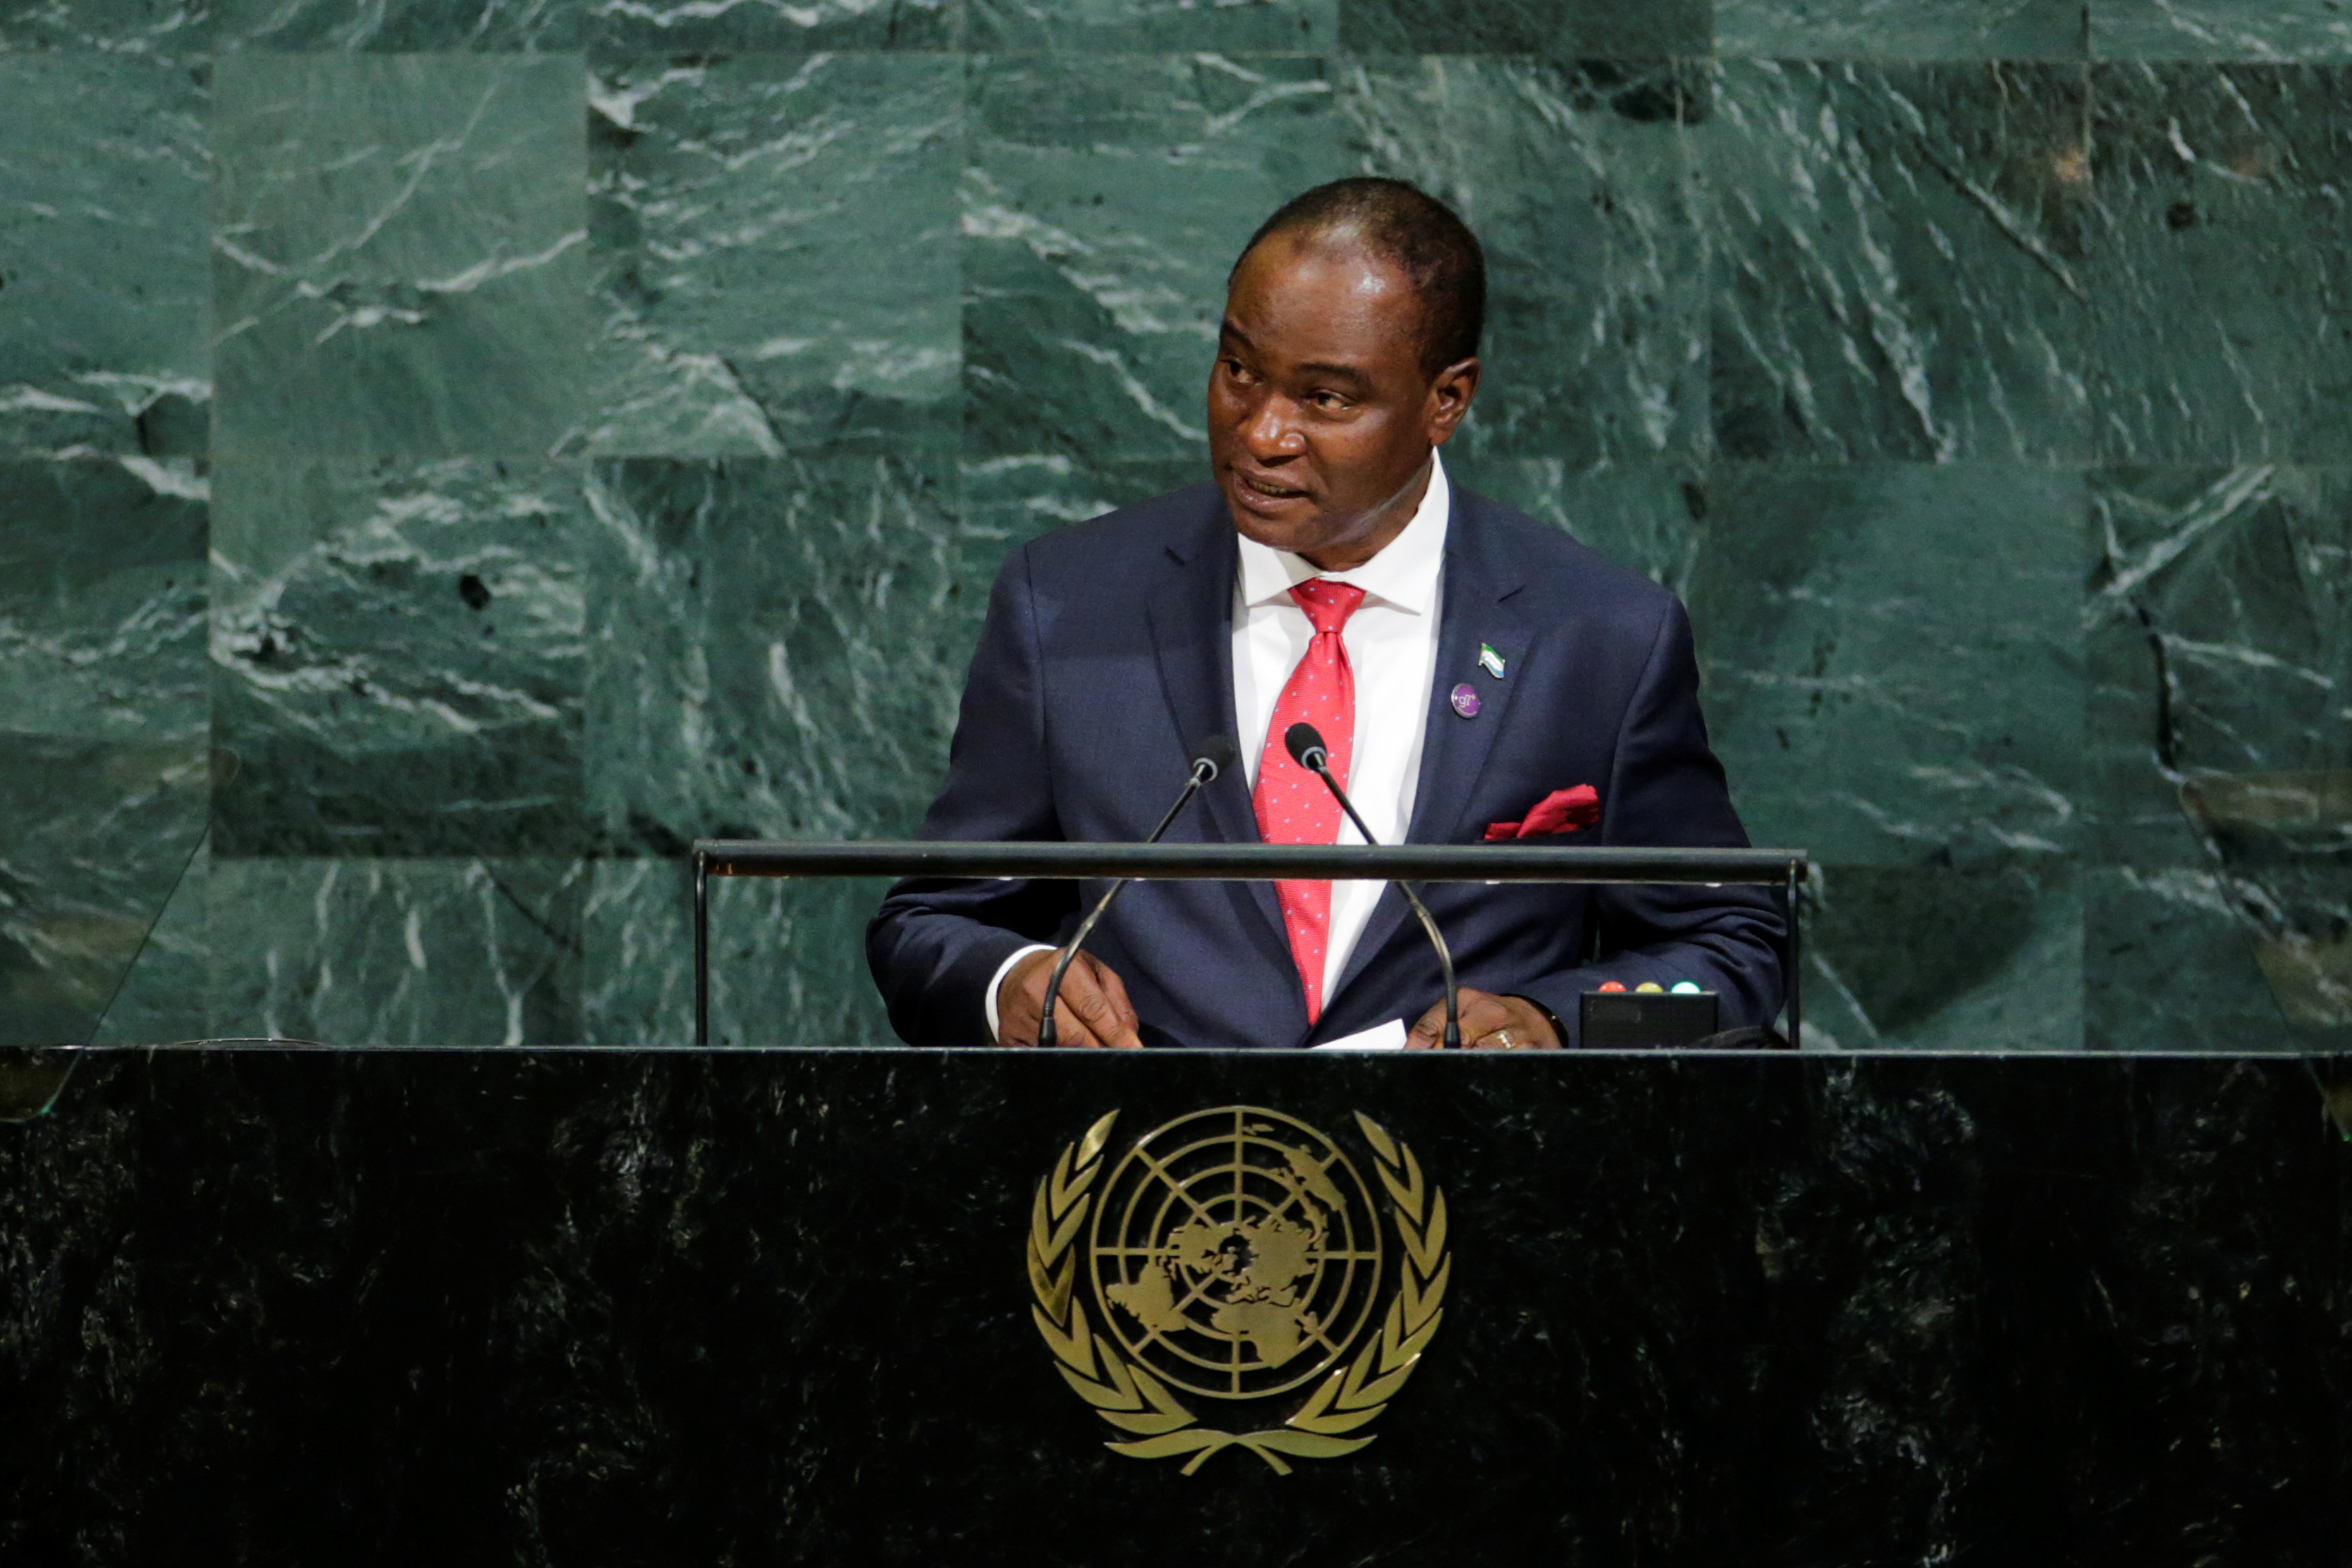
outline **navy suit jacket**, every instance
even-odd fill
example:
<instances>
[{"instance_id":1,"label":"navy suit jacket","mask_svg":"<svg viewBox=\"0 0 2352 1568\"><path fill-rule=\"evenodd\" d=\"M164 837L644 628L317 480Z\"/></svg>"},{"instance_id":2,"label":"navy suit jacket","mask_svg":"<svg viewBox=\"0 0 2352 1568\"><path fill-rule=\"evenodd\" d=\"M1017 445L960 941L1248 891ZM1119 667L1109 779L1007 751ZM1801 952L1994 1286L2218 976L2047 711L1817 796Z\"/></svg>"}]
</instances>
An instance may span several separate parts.
<instances>
[{"instance_id":1,"label":"navy suit jacket","mask_svg":"<svg viewBox=\"0 0 2352 1568\"><path fill-rule=\"evenodd\" d=\"M1148 835L1213 734L1255 749L1265 737L1236 735L1230 654L1237 543L1222 493L1203 483L1046 535L1013 552L999 574L967 682L945 786L924 821L923 837L940 840L1135 842ZM1676 597L1530 518L1456 487L1446 539L1440 643L1409 840L1476 844L1490 822L1520 820L1550 792L1589 783L1600 793L1600 823L1540 843L1744 847L1748 842L1706 736L1688 620ZM1160 880L1129 886L1089 940L1089 950L1125 980L1150 1046L1308 1047L1402 1017L1409 1026L1443 996L1436 958L1393 887L1384 892L1312 1028L1271 883ZM1772 895L1753 888L1428 884L1423 897L1451 945L1461 985L1537 999L1575 1031L1580 994L1605 981L1694 981L1722 994L1724 1028L1769 1022L1780 1009L1784 923ZM984 990L1004 960L1027 942L1065 941L1101 882L915 880L892 889L867 929L868 961L901 1037L918 1045L986 1044ZM1234 767L1206 787L1166 836L1170 841L1260 842L1243 769ZM1476 718L1458 717L1448 694L1467 680L1482 696ZM1477 667L1482 643L1507 661L1499 681Z\"/></svg>"}]
</instances>

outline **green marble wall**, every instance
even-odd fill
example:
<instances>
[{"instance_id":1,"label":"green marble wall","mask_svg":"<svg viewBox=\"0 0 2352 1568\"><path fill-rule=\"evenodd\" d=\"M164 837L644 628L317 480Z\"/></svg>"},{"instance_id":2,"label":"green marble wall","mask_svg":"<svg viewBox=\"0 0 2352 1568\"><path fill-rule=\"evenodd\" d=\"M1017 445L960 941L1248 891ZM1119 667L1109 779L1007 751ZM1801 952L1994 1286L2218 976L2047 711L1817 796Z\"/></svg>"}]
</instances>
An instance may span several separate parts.
<instances>
[{"instance_id":1,"label":"green marble wall","mask_svg":"<svg viewBox=\"0 0 2352 1568\"><path fill-rule=\"evenodd\" d=\"M907 832L933 787L989 574L1009 544L1198 473L1201 384L1224 268L1249 227L1296 189L1350 171L1405 174L1457 202L1494 260L1490 382L1454 455L1460 475L1684 592L1699 628L1711 719L1755 837L1816 855L1811 1045L2292 1048L2334 1037L2285 1020L2255 960L2260 891L2202 840L2179 804L2183 777L2352 765L2352 14L2328 0L0 0L0 1043L272 1034L341 1041L679 1040L690 1019L682 846L700 833L836 837ZM730 1041L881 1038L856 942L873 888L734 884L719 894L719 1029Z\"/></svg>"}]
</instances>

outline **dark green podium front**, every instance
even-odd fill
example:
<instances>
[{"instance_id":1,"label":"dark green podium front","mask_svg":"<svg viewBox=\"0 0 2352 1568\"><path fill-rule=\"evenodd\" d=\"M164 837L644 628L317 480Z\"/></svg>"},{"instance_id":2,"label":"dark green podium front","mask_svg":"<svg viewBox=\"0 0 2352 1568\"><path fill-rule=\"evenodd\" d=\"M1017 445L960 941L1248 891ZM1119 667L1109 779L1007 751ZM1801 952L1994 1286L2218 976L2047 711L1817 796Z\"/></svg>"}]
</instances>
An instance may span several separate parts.
<instances>
[{"instance_id":1,"label":"dark green podium front","mask_svg":"<svg viewBox=\"0 0 2352 1568\"><path fill-rule=\"evenodd\" d=\"M0 1132L0 1558L11 1563L814 1563L2338 1564L2346 1558L2346 1158L2304 1064L2281 1059L1665 1055L1435 1058L812 1051L211 1050L88 1053L51 1112ZM1112 1110L1100 1183L1133 1136L1208 1108L1257 1106L1349 1148L1386 1224L1394 1216L1358 1113L1386 1131L1446 1199L1444 1318L1354 1453L1271 1467L1247 1449L1139 1459L1055 1368L1028 1261L1040 1180ZM1227 1235L1224 1268L1227 1296L1254 1255Z\"/></svg>"}]
</instances>

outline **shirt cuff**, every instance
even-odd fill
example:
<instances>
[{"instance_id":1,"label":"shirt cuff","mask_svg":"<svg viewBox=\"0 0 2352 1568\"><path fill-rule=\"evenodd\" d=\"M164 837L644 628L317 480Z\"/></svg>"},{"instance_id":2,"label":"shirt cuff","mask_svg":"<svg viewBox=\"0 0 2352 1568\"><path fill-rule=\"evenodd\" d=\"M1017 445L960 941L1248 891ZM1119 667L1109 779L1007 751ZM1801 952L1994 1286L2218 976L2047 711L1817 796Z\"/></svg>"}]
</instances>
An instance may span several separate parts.
<instances>
[{"instance_id":1,"label":"shirt cuff","mask_svg":"<svg viewBox=\"0 0 2352 1568\"><path fill-rule=\"evenodd\" d=\"M1017 949L997 969L988 984L984 996L984 1014L991 1044L999 1043L999 1020L998 995L1005 977L1017 963L1032 953L1056 951L1052 945L1033 943Z\"/></svg>"}]
</instances>

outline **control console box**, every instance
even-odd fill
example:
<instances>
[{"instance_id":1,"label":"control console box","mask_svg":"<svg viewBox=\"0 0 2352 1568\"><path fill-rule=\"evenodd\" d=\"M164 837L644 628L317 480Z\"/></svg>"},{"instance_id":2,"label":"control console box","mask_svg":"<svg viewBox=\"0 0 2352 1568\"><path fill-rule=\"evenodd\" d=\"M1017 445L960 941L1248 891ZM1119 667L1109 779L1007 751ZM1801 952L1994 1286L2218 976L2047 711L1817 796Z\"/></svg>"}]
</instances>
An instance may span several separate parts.
<instances>
[{"instance_id":1,"label":"control console box","mask_svg":"<svg viewBox=\"0 0 2352 1568\"><path fill-rule=\"evenodd\" d=\"M1692 1046L1718 1033L1719 996L1713 992L1592 992L1583 993L1580 1005L1580 1040L1584 1049L1667 1048Z\"/></svg>"}]
</instances>

